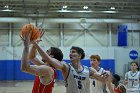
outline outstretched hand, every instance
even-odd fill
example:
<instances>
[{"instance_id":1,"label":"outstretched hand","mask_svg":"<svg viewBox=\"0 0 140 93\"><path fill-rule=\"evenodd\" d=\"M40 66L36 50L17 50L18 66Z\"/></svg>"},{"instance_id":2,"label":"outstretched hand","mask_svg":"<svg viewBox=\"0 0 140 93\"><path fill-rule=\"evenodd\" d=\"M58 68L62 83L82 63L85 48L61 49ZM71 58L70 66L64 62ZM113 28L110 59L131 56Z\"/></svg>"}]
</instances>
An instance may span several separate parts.
<instances>
[{"instance_id":1,"label":"outstretched hand","mask_svg":"<svg viewBox=\"0 0 140 93\"><path fill-rule=\"evenodd\" d=\"M39 29L39 33L40 33L39 39L37 39L37 40L32 42L32 43L35 42L40 43L38 42L43 41L41 39L45 32L46 31L44 31L41 29Z\"/></svg>"},{"instance_id":2,"label":"outstretched hand","mask_svg":"<svg viewBox=\"0 0 140 93\"><path fill-rule=\"evenodd\" d=\"M29 47L30 43L31 43L30 39L31 35L31 30L29 33L25 33L25 35L23 36L20 35L21 38L24 44L24 47Z\"/></svg>"},{"instance_id":3,"label":"outstretched hand","mask_svg":"<svg viewBox=\"0 0 140 93\"><path fill-rule=\"evenodd\" d=\"M40 36L40 40L41 39L45 32L46 31L44 31L41 29L39 29Z\"/></svg>"}]
</instances>

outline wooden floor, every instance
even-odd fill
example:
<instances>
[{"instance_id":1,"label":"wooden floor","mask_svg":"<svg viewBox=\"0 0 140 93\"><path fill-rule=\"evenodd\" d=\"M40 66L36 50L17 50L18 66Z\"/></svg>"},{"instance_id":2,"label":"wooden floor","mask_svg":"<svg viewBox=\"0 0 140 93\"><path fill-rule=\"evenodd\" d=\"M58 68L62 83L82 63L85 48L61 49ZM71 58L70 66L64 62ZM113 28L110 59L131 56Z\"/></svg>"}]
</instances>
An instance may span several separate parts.
<instances>
[{"instance_id":1,"label":"wooden floor","mask_svg":"<svg viewBox=\"0 0 140 93\"><path fill-rule=\"evenodd\" d=\"M0 81L0 93L31 93L32 88L33 84L33 81ZM54 93L66 93L65 90L64 83L61 81L57 81L55 84L55 86L53 92Z\"/></svg>"}]
</instances>

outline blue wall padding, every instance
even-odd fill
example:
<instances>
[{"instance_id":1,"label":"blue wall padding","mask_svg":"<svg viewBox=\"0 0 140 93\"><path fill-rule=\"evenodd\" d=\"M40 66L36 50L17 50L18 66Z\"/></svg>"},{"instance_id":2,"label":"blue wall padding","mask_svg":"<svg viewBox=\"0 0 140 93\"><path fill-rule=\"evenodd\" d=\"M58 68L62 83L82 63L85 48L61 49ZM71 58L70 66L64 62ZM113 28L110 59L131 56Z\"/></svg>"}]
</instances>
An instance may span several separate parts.
<instances>
[{"instance_id":1,"label":"blue wall padding","mask_svg":"<svg viewBox=\"0 0 140 93\"><path fill-rule=\"evenodd\" d=\"M0 60L0 80L34 80L35 78L35 76L24 72L20 71L20 62L21 64L20 60ZM115 71L115 60L111 59L106 59L108 60L102 60L101 63L101 67L102 67L107 70L110 70L114 75ZM63 80L62 73L62 72L57 70L57 80ZM88 60L82 60L81 62L83 65L90 66L90 61ZM63 60L69 63L71 61L69 60Z\"/></svg>"},{"instance_id":2,"label":"blue wall padding","mask_svg":"<svg viewBox=\"0 0 140 93\"><path fill-rule=\"evenodd\" d=\"M115 60L113 59L107 59L105 60L101 60L100 66L104 68L106 70L108 70L111 71L114 75L115 71ZM90 67L90 60L82 60L81 63L86 66ZM63 60L65 61L69 63L70 63L70 60Z\"/></svg>"},{"instance_id":3,"label":"blue wall padding","mask_svg":"<svg viewBox=\"0 0 140 93\"><path fill-rule=\"evenodd\" d=\"M7 62L3 60L1 60L0 63L0 80L6 80L6 64Z\"/></svg>"},{"instance_id":4,"label":"blue wall padding","mask_svg":"<svg viewBox=\"0 0 140 93\"><path fill-rule=\"evenodd\" d=\"M104 68L105 70L109 70L113 75L115 72L115 60L111 59L106 59L108 60L101 60L101 62L100 66ZM57 80L63 80L62 72L57 70ZM90 60L82 60L81 62L82 64L87 66L90 67ZM70 63L70 60L64 60L65 62Z\"/></svg>"},{"instance_id":5,"label":"blue wall padding","mask_svg":"<svg viewBox=\"0 0 140 93\"><path fill-rule=\"evenodd\" d=\"M14 80L15 75L13 74L15 73L14 70L15 63L12 59L11 61L5 60L6 64L5 68L7 69L5 70L6 76L6 80Z\"/></svg>"},{"instance_id":6,"label":"blue wall padding","mask_svg":"<svg viewBox=\"0 0 140 93\"><path fill-rule=\"evenodd\" d=\"M33 80L34 78L34 76L23 72L21 71L20 70L20 60L0 60L0 80Z\"/></svg>"},{"instance_id":7,"label":"blue wall padding","mask_svg":"<svg viewBox=\"0 0 140 93\"><path fill-rule=\"evenodd\" d=\"M101 60L101 62L100 66L104 68L105 70L109 70L112 74L115 74L115 60L111 59L113 60L109 59L111 60L105 59L107 60Z\"/></svg>"},{"instance_id":8,"label":"blue wall padding","mask_svg":"<svg viewBox=\"0 0 140 93\"><path fill-rule=\"evenodd\" d=\"M35 76L24 72L20 71L20 63L22 63L18 60L13 61L15 62L15 70L14 68L15 72L15 78L13 79L18 80L34 80L35 78Z\"/></svg>"}]
</instances>

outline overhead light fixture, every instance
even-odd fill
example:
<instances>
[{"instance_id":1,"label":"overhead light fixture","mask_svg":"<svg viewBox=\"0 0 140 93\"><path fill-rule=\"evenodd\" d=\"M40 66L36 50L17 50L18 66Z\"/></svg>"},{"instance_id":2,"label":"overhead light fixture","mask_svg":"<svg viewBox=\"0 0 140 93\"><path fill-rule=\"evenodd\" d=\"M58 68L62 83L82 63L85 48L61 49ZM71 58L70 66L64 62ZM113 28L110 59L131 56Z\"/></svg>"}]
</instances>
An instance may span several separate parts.
<instances>
[{"instance_id":1,"label":"overhead light fixture","mask_svg":"<svg viewBox=\"0 0 140 93\"><path fill-rule=\"evenodd\" d=\"M115 11L103 11L101 12L108 13L118 13Z\"/></svg>"},{"instance_id":2,"label":"overhead light fixture","mask_svg":"<svg viewBox=\"0 0 140 93\"><path fill-rule=\"evenodd\" d=\"M94 12L89 10L87 11L76 11L78 12L85 13L83 12L87 13Z\"/></svg>"},{"instance_id":3,"label":"overhead light fixture","mask_svg":"<svg viewBox=\"0 0 140 93\"><path fill-rule=\"evenodd\" d=\"M109 9L114 10L115 10L115 7L112 7Z\"/></svg>"},{"instance_id":4,"label":"overhead light fixture","mask_svg":"<svg viewBox=\"0 0 140 93\"><path fill-rule=\"evenodd\" d=\"M77 12L82 13L112 13L110 14L115 13L119 13L116 11L98 11L86 10L78 10L80 11L68 10L63 9L61 10L56 11L59 12L63 12L61 13L70 12L75 12L79 13ZM55 11L54 10L54 12L55 12Z\"/></svg>"},{"instance_id":5,"label":"overhead light fixture","mask_svg":"<svg viewBox=\"0 0 140 93\"><path fill-rule=\"evenodd\" d=\"M72 11L64 9L60 10L56 11L58 12L72 12Z\"/></svg>"},{"instance_id":6,"label":"overhead light fixture","mask_svg":"<svg viewBox=\"0 0 140 93\"><path fill-rule=\"evenodd\" d=\"M7 5L4 6L5 9L1 10L0 11L3 11L6 12L4 11L8 12L15 11L8 8L10 7Z\"/></svg>"},{"instance_id":7,"label":"overhead light fixture","mask_svg":"<svg viewBox=\"0 0 140 93\"><path fill-rule=\"evenodd\" d=\"M88 9L88 6L84 6L83 9Z\"/></svg>"},{"instance_id":8,"label":"overhead light fixture","mask_svg":"<svg viewBox=\"0 0 140 93\"><path fill-rule=\"evenodd\" d=\"M94 11L89 11L91 10L87 11L83 11L81 10L82 11L78 10L80 11L75 11L67 10L61 9L63 10L59 10L56 12L76 12L85 13L83 12L87 13L92 12Z\"/></svg>"},{"instance_id":9,"label":"overhead light fixture","mask_svg":"<svg viewBox=\"0 0 140 93\"><path fill-rule=\"evenodd\" d=\"M65 9L67 8L67 7L66 5L61 8Z\"/></svg>"},{"instance_id":10,"label":"overhead light fixture","mask_svg":"<svg viewBox=\"0 0 140 93\"><path fill-rule=\"evenodd\" d=\"M4 8L9 8L9 6L7 5L5 5Z\"/></svg>"},{"instance_id":11,"label":"overhead light fixture","mask_svg":"<svg viewBox=\"0 0 140 93\"><path fill-rule=\"evenodd\" d=\"M0 11L3 11L10 12L15 10L5 9Z\"/></svg>"}]
</instances>

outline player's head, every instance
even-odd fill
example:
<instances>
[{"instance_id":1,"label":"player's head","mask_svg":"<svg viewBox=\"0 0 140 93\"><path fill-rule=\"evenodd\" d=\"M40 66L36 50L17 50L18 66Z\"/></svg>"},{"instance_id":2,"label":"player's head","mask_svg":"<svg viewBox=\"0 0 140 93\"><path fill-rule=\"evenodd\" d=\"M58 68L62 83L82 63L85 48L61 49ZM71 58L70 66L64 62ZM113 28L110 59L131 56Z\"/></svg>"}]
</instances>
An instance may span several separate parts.
<instances>
[{"instance_id":1,"label":"player's head","mask_svg":"<svg viewBox=\"0 0 140 93\"><path fill-rule=\"evenodd\" d=\"M70 55L70 60L73 60L79 58L80 60L84 59L85 55L85 53L83 49L79 47L75 46L72 46L70 50L70 54L69 57Z\"/></svg>"},{"instance_id":2,"label":"player's head","mask_svg":"<svg viewBox=\"0 0 140 93\"><path fill-rule=\"evenodd\" d=\"M51 51L51 54L49 55L53 55L53 58L58 59L56 60L62 61L63 57L63 55L62 51L58 48L54 47L50 47Z\"/></svg>"},{"instance_id":3,"label":"player's head","mask_svg":"<svg viewBox=\"0 0 140 93\"><path fill-rule=\"evenodd\" d=\"M90 63L92 67L98 67L100 65L100 61L101 59L99 55L91 55L90 58Z\"/></svg>"},{"instance_id":4,"label":"player's head","mask_svg":"<svg viewBox=\"0 0 140 93\"><path fill-rule=\"evenodd\" d=\"M118 74L114 74L113 76L112 83L114 84L120 81L120 76Z\"/></svg>"},{"instance_id":5,"label":"player's head","mask_svg":"<svg viewBox=\"0 0 140 93\"><path fill-rule=\"evenodd\" d=\"M131 66L131 70L137 70L138 71L139 70L139 66L137 62L136 61L132 61L130 64Z\"/></svg>"},{"instance_id":6,"label":"player's head","mask_svg":"<svg viewBox=\"0 0 140 93\"><path fill-rule=\"evenodd\" d=\"M63 53L62 52L59 48L55 47L50 47L46 52L47 54L53 58L58 59L56 60L62 61L63 57ZM43 59L41 60L44 62L45 62Z\"/></svg>"}]
</instances>

